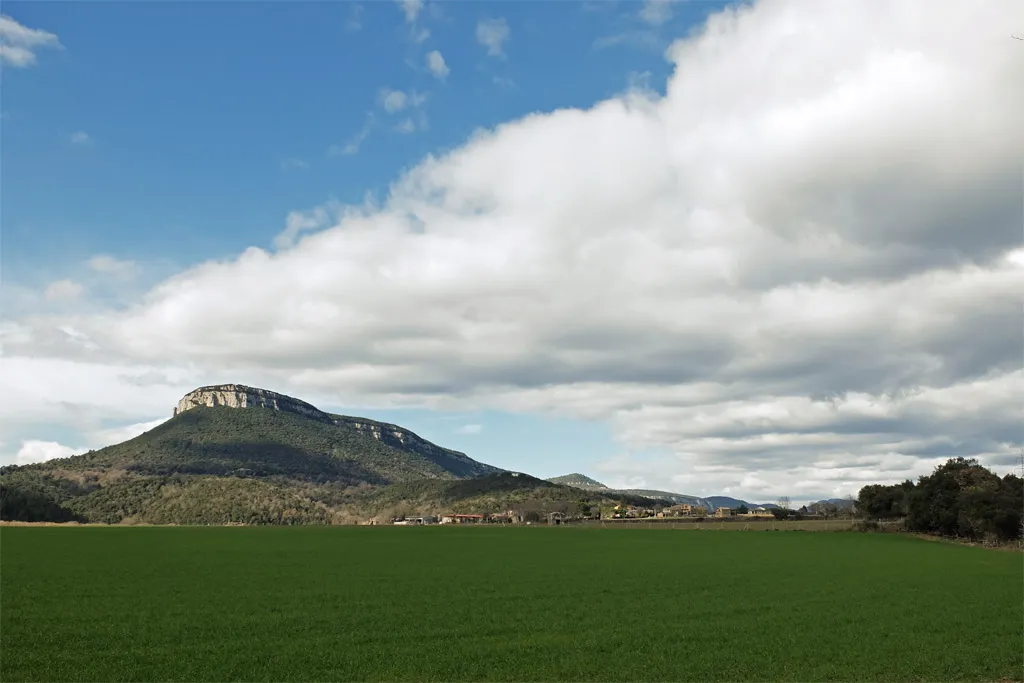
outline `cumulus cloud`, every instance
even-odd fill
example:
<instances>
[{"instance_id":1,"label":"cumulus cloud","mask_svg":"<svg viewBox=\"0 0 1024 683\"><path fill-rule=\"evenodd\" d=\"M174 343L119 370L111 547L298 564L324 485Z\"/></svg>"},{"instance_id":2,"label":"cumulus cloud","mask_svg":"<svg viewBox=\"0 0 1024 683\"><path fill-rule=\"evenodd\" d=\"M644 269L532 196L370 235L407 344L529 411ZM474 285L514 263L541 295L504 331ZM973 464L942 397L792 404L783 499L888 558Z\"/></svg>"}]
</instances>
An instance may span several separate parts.
<instances>
[{"instance_id":1,"label":"cumulus cloud","mask_svg":"<svg viewBox=\"0 0 1024 683\"><path fill-rule=\"evenodd\" d=\"M21 465L43 462L53 459L71 456L83 451L55 442L36 440L25 440L21 445L15 457L16 464Z\"/></svg>"},{"instance_id":2,"label":"cumulus cloud","mask_svg":"<svg viewBox=\"0 0 1024 683\"><path fill-rule=\"evenodd\" d=\"M55 34L42 30L29 28L21 24L8 15L0 15L0 64L15 68L33 66L37 61L35 51L40 48L61 48L60 42Z\"/></svg>"},{"instance_id":3,"label":"cumulus cloud","mask_svg":"<svg viewBox=\"0 0 1024 683\"><path fill-rule=\"evenodd\" d=\"M121 443L136 437L158 426L167 420L166 416L149 421L110 428L98 429L87 435L87 446L72 447L53 441L30 439L22 441L19 449L13 458L14 464L21 465L43 462L59 458L64 458L107 446Z\"/></svg>"},{"instance_id":4,"label":"cumulus cloud","mask_svg":"<svg viewBox=\"0 0 1024 683\"><path fill-rule=\"evenodd\" d=\"M442 55L439 51L435 50L428 53L425 58L427 68L433 76L439 80L445 80L450 73L450 69L447 65Z\"/></svg>"},{"instance_id":5,"label":"cumulus cloud","mask_svg":"<svg viewBox=\"0 0 1024 683\"><path fill-rule=\"evenodd\" d=\"M609 421L623 449L619 457L595 465L596 474L649 487L770 500L779 493L811 499L850 493L868 481L898 481L955 454L1003 467L1019 442L1024 401L1020 160L1024 154L1024 131L1017 122L1024 100L1024 58L1004 29L1012 19L1006 2L818 3L779 0L724 10L666 53L675 66L663 95L635 88L592 107L535 114L477 134L458 149L425 159L396 180L384 202L304 214L276 253L251 247L236 258L205 263L157 285L132 309L66 318L38 316L4 322L5 371L14 362L64 368L33 375L41 396L56 395L108 367L161 366L171 357L205 379L214 371L340 404L523 411ZM56 328L69 323L95 346L87 348ZM53 405L38 414L64 415Z\"/></svg>"},{"instance_id":6,"label":"cumulus cloud","mask_svg":"<svg viewBox=\"0 0 1024 683\"><path fill-rule=\"evenodd\" d=\"M83 291L82 285L69 279L64 279L52 283L46 287L44 295L47 300L56 301L75 299L79 297Z\"/></svg>"},{"instance_id":7,"label":"cumulus cloud","mask_svg":"<svg viewBox=\"0 0 1024 683\"><path fill-rule=\"evenodd\" d=\"M488 55L494 57L504 57L504 44L510 39L510 31L506 18L488 18L479 21L476 28L476 37L479 44L487 48Z\"/></svg>"}]
</instances>

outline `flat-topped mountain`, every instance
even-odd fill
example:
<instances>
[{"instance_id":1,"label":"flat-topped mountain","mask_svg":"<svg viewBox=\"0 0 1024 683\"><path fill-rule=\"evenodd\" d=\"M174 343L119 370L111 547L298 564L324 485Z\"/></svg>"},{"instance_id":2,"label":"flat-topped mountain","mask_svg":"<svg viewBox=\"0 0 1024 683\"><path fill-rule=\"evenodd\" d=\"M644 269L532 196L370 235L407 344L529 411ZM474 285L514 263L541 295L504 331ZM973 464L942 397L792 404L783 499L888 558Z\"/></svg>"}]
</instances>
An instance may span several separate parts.
<instances>
[{"instance_id":1,"label":"flat-topped mountain","mask_svg":"<svg viewBox=\"0 0 1024 683\"><path fill-rule=\"evenodd\" d=\"M185 395L174 408L173 417L188 410L200 407L214 407L223 406L233 408L246 408L259 407L285 411L325 421L330 421L329 415L310 404L295 398L271 391L237 384L225 384L197 388Z\"/></svg>"},{"instance_id":2,"label":"flat-topped mountain","mask_svg":"<svg viewBox=\"0 0 1024 683\"><path fill-rule=\"evenodd\" d=\"M232 509L250 509L260 495L271 508L293 509L303 520L320 519L331 507L323 500L302 498L315 489L328 499L351 487L379 487L423 480L460 480L504 472L461 453L441 447L398 425L328 413L296 398L236 383L199 388L185 395L177 404L170 419L136 438L88 453L0 471L4 495L47 512L43 518L59 517L55 509L78 511L84 518L104 521L147 518L146 510L192 491L187 507L199 509L227 505ZM187 513L179 510L165 520L209 519L209 513ZM256 519L266 521L260 512Z\"/></svg>"}]
</instances>

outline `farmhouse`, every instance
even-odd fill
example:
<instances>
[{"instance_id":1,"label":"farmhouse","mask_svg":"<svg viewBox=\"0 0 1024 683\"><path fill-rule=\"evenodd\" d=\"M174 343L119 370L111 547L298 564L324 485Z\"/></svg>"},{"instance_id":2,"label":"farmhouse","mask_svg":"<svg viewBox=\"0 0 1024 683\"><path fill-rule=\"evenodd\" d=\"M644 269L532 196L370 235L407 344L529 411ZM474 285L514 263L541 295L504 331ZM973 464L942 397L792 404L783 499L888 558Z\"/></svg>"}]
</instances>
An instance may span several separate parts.
<instances>
[{"instance_id":1,"label":"farmhouse","mask_svg":"<svg viewBox=\"0 0 1024 683\"><path fill-rule=\"evenodd\" d=\"M715 516L718 517L727 517L732 516L732 510L728 507L718 507Z\"/></svg>"},{"instance_id":2,"label":"farmhouse","mask_svg":"<svg viewBox=\"0 0 1024 683\"><path fill-rule=\"evenodd\" d=\"M703 514L703 509L690 504L678 504L664 509L660 515L663 517L668 517L691 516L697 514Z\"/></svg>"},{"instance_id":3,"label":"farmhouse","mask_svg":"<svg viewBox=\"0 0 1024 683\"><path fill-rule=\"evenodd\" d=\"M400 517L392 519L392 524L397 525L414 525L433 524L437 522L436 518L431 516L423 516L419 517Z\"/></svg>"},{"instance_id":4,"label":"farmhouse","mask_svg":"<svg viewBox=\"0 0 1024 683\"><path fill-rule=\"evenodd\" d=\"M449 514L441 516L440 524L465 524L482 523L484 520L484 515L480 514Z\"/></svg>"}]
</instances>

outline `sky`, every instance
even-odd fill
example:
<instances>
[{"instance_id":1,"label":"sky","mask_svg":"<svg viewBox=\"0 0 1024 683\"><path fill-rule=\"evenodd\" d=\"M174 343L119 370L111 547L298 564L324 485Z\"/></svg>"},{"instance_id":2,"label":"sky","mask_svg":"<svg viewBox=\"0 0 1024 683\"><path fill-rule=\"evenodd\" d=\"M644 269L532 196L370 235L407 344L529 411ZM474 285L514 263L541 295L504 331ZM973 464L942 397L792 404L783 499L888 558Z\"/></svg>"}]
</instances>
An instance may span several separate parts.
<instances>
[{"instance_id":1,"label":"sky","mask_svg":"<svg viewBox=\"0 0 1024 683\"><path fill-rule=\"evenodd\" d=\"M1000 473L1014 471L1024 442L1024 126L1024 42L1024 7L1008 1L760 0L753 2L403 2L64 3L4 2L0 32L0 464L34 462L116 443L168 419L178 398L197 386L235 382L295 395L326 410L392 421L484 462L545 477L579 471L609 484L769 502L784 494L799 502L854 494L862 485L916 478L951 456L973 457Z\"/></svg>"}]
</instances>

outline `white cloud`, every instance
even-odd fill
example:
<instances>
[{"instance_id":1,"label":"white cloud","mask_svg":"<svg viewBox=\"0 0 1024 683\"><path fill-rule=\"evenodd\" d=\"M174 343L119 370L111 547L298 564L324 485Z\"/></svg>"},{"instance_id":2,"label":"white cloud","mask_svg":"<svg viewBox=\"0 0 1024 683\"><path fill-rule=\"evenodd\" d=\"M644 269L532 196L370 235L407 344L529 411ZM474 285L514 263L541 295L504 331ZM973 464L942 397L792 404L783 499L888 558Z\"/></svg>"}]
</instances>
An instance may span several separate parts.
<instances>
[{"instance_id":1,"label":"white cloud","mask_svg":"<svg viewBox=\"0 0 1024 683\"><path fill-rule=\"evenodd\" d=\"M69 140L73 145L82 146L87 146L93 144L93 138L87 133L83 131L78 131L73 133L69 136Z\"/></svg>"},{"instance_id":2,"label":"white cloud","mask_svg":"<svg viewBox=\"0 0 1024 683\"><path fill-rule=\"evenodd\" d=\"M406 23L414 23L423 7L423 0L396 0L405 16Z\"/></svg>"},{"instance_id":3,"label":"white cloud","mask_svg":"<svg viewBox=\"0 0 1024 683\"><path fill-rule=\"evenodd\" d=\"M648 24L657 26L665 23L671 19L673 14L672 4L673 0L645 0L642 5L639 15L642 20Z\"/></svg>"},{"instance_id":4,"label":"white cloud","mask_svg":"<svg viewBox=\"0 0 1024 683\"><path fill-rule=\"evenodd\" d=\"M395 131L401 134L410 134L419 131L427 130L430 126L426 115L422 112L414 116L407 116L401 122L395 126Z\"/></svg>"},{"instance_id":5,"label":"white cloud","mask_svg":"<svg viewBox=\"0 0 1024 683\"><path fill-rule=\"evenodd\" d=\"M162 417L153 420L116 427L94 430L86 436L87 445L76 447L67 446L55 441L32 439L23 440L19 449L13 458L14 464L23 465L42 462L58 458L64 458L123 442L136 437L162 424L169 417ZM2 460L12 460L9 456L0 460L0 464L11 464Z\"/></svg>"},{"instance_id":6,"label":"white cloud","mask_svg":"<svg viewBox=\"0 0 1024 683\"><path fill-rule=\"evenodd\" d=\"M56 442L36 440L27 440L22 442L15 459L17 465L23 465L42 462L57 458L66 458L84 451L84 449L75 449Z\"/></svg>"},{"instance_id":7,"label":"white cloud","mask_svg":"<svg viewBox=\"0 0 1024 683\"><path fill-rule=\"evenodd\" d=\"M597 38L593 44L593 49L600 50L620 46L628 46L650 50L662 48L662 43L657 34L652 30L629 30Z\"/></svg>"},{"instance_id":8,"label":"white cloud","mask_svg":"<svg viewBox=\"0 0 1024 683\"><path fill-rule=\"evenodd\" d=\"M81 295L83 288L81 284L67 279L54 282L47 286L44 294L47 300L54 301L73 299L77 298Z\"/></svg>"},{"instance_id":9,"label":"white cloud","mask_svg":"<svg viewBox=\"0 0 1024 683\"><path fill-rule=\"evenodd\" d=\"M431 35L429 30L425 28L413 27L410 33L410 37L413 42L417 44L420 44L426 41Z\"/></svg>"},{"instance_id":10,"label":"white cloud","mask_svg":"<svg viewBox=\"0 0 1024 683\"><path fill-rule=\"evenodd\" d=\"M652 75L650 71L638 72L632 71L627 74L627 90L641 91L649 94L652 89L651 83Z\"/></svg>"},{"instance_id":11,"label":"white cloud","mask_svg":"<svg viewBox=\"0 0 1024 683\"><path fill-rule=\"evenodd\" d=\"M487 48L488 56L499 57L504 57L504 44L510 39L510 30L506 19L502 18L481 19L476 26L476 36L478 43Z\"/></svg>"},{"instance_id":12,"label":"white cloud","mask_svg":"<svg viewBox=\"0 0 1024 683\"><path fill-rule=\"evenodd\" d=\"M439 80L445 80L449 74L450 70L446 63L442 55L439 51L435 50L427 53L425 60L427 67L433 76Z\"/></svg>"},{"instance_id":13,"label":"white cloud","mask_svg":"<svg viewBox=\"0 0 1024 683\"><path fill-rule=\"evenodd\" d=\"M98 273L114 276L125 279L134 277L139 274L140 270L138 264L130 260L122 260L106 254L99 254L91 258L86 262L89 268Z\"/></svg>"},{"instance_id":14,"label":"white cloud","mask_svg":"<svg viewBox=\"0 0 1024 683\"><path fill-rule=\"evenodd\" d=\"M422 105L425 101L425 95L413 91L407 92L385 88L379 92L379 99L382 107L389 113L394 113L409 108L416 108Z\"/></svg>"},{"instance_id":15,"label":"white cloud","mask_svg":"<svg viewBox=\"0 0 1024 683\"><path fill-rule=\"evenodd\" d=\"M35 64L38 60L34 51L38 48L61 48L57 35L43 30L28 28L19 23L7 15L0 15L0 64L12 67L27 67Z\"/></svg>"},{"instance_id":16,"label":"white cloud","mask_svg":"<svg viewBox=\"0 0 1024 683\"><path fill-rule=\"evenodd\" d=\"M257 249L187 270L153 288L135 307L88 315L5 318L0 423L77 421L83 415L127 411L136 389L118 379L127 367L185 366L197 385L229 375L307 398L344 404L518 411L608 421L622 446L621 456L600 464L600 473L658 488L770 500L779 494L815 499L925 472L948 455L974 456L1004 470L1021 438L1024 375L1020 368L1024 259L1020 259L1020 174L1024 65L1015 40L997 39L1011 20L1003 2L821 3L779 0L726 10L667 52L676 67L662 95L635 89L592 107L534 114L475 135L461 147L426 159L396 180L384 202L306 214L276 253ZM161 414L130 405L134 422Z\"/></svg>"},{"instance_id":17,"label":"white cloud","mask_svg":"<svg viewBox=\"0 0 1024 683\"><path fill-rule=\"evenodd\" d=\"M477 435L483 432L483 426L479 424L465 424L456 429L455 433L463 435Z\"/></svg>"},{"instance_id":18,"label":"white cloud","mask_svg":"<svg viewBox=\"0 0 1024 683\"><path fill-rule=\"evenodd\" d=\"M317 207L309 211L295 211L288 213L285 230L275 237L274 244L279 249L284 249L293 245L301 234L314 231L328 227L341 211L341 207L335 204L324 207Z\"/></svg>"},{"instance_id":19,"label":"white cloud","mask_svg":"<svg viewBox=\"0 0 1024 683\"><path fill-rule=\"evenodd\" d=\"M375 123L375 119L372 112L367 114L363 127L351 138L342 145L331 145L328 149L328 156L350 156L358 153L362 145L369 136Z\"/></svg>"},{"instance_id":20,"label":"white cloud","mask_svg":"<svg viewBox=\"0 0 1024 683\"><path fill-rule=\"evenodd\" d=\"M402 110L407 106L408 98L405 92L388 89L382 89L380 96L380 101L385 110L390 113Z\"/></svg>"}]
</instances>

